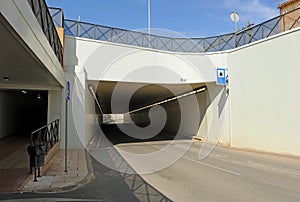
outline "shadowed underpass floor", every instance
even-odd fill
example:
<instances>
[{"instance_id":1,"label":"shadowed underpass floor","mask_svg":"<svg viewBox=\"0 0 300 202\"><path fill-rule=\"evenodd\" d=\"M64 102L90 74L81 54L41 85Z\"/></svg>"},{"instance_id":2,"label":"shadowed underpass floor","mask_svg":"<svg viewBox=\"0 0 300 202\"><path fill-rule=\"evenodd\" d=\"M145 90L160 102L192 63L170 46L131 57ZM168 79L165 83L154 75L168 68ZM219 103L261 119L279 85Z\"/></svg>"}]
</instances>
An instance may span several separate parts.
<instances>
[{"instance_id":1,"label":"shadowed underpass floor","mask_svg":"<svg viewBox=\"0 0 300 202\"><path fill-rule=\"evenodd\" d=\"M0 192L16 192L29 175L29 157L27 153L27 147L29 143L29 139L25 137L19 136L10 136L0 140Z\"/></svg>"},{"instance_id":2,"label":"shadowed underpass floor","mask_svg":"<svg viewBox=\"0 0 300 202\"><path fill-rule=\"evenodd\" d=\"M184 135L178 135L177 132L167 131L169 132L167 132L163 130L155 136L151 138L147 139L140 139L133 137L131 137L123 133L117 126L118 125L102 125L101 128L105 134L106 138L114 145L125 143L129 143L146 142L151 142L168 140L172 140L176 137L177 140L191 140L192 138L192 136Z\"/></svg>"}]
</instances>

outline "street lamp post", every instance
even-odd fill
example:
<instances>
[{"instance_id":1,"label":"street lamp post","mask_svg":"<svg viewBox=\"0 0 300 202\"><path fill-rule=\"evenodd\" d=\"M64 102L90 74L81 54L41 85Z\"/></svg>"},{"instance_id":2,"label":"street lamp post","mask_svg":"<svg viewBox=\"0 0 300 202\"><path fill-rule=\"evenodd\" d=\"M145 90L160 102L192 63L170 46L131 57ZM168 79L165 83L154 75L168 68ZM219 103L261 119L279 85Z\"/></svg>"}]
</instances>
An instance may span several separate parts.
<instances>
[{"instance_id":1,"label":"street lamp post","mask_svg":"<svg viewBox=\"0 0 300 202\"><path fill-rule=\"evenodd\" d=\"M231 22L232 20L234 23L234 33L235 47L237 47L237 41L236 37L237 31L237 22L238 22L240 17L239 16L237 12L232 12L230 15Z\"/></svg>"},{"instance_id":2,"label":"street lamp post","mask_svg":"<svg viewBox=\"0 0 300 202\"><path fill-rule=\"evenodd\" d=\"M151 24L151 4L150 0L148 0L148 45L150 49L151 45L151 41L150 43L151 37L151 32L150 28Z\"/></svg>"}]
</instances>

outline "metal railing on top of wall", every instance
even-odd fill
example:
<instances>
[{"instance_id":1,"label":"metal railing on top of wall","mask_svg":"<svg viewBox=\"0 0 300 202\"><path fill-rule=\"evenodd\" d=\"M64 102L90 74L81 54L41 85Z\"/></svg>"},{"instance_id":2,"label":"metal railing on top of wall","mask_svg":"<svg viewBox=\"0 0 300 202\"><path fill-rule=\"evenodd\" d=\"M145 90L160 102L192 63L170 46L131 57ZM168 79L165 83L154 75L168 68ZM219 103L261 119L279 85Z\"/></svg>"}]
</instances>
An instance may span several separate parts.
<instances>
[{"instance_id":1,"label":"metal railing on top of wall","mask_svg":"<svg viewBox=\"0 0 300 202\"><path fill-rule=\"evenodd\" d=\"M49 11L55 26L58 27L59 27L63 28L64 26L64 17L63 10L60 8L48 7Z\"/></svg>"},{"instance_id":2,"label":"metal railing on top of wall","mask_svg":"<svg viewBox=\"0 0 300 202\"><path fill-rule=\"evenodd\" d=\"M63 60L63 50L62 45L57 32L49 10L45 1L46 0L27 0L32 10L44 33L47 38L49 43L58 59L61 64L62 64ZM60 12L63 17L63 14L62 9Z\"/></svg>"},{"instance_id":3,"label":"metal railing on top of wall","mask_svg":"<svg viewBox=\"0 0 300 202\"><path fill-rule=\"evenodd\" d=\"M63 24L64 26L65 35L77 37L81 37L91 39L123 44L135 46L155 49L176 52L189 52L194 53L223 51L246 45L254 42L300 26L300 7L294 10L278 16L255 26L251 26L239 31L236 33L231 33L218 36L202 38L176 38L153 35L149 35L146 33L105 26L65 19ZM55 13L60 12L57 8Z\"/></svg>"}]
</instances>

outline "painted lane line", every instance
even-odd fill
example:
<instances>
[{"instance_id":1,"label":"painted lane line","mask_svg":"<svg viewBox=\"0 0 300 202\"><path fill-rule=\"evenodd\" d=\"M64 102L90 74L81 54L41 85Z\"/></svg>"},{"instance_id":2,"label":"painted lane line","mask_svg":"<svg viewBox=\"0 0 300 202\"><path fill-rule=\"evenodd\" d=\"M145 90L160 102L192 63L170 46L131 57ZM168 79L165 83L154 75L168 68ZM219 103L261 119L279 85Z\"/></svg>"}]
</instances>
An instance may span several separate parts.
<instances>
[{"instance_id":1,"label":"painted lane line","mask_svg":"<svg viewBox=\"0 0 300 202\"><path fill-rule=\"evenodd\" d=\"M240 176L241 174L230 170L219 167L209 164L202 162L186 157L183 156L182 158L193 162L205 166L219 170L233 175ZM160 149L156 147L147 143L149 146L158 150ZM172 155L174 154L167 152ZM177 144L176 146L178 146Z\"/></svg>"},{"instance_id":2,"label":"painted lane line","mask_svg":"<svg viewBox=\"0 0 300 202\"><path fill-rule=\"evenodd\" d=\"M233 175L240 176L241 174L227 169L216 166L209 164L199 161L186 157L182 157L185 159L191 161L195 163L200 164L204 166L205 166L219 170Z\"/></svg>"},{"instance_id":3,"label":"painted lane line","mask_svg":"<svg viewBox=\"0 0 300 202\"><path fill-rule=\"evenodd\" d=\"M279 168L273 167L270 165L259 163L251 161L249 161L246 163L241 162L237 161L225 160L227 159L214 158L216 159L225 162L230 163L234 165L237 165L245 167L254 169L271 173L283 175L295 176L299 177L300 175L300 173L296 172L297 171L286 170Z\"/></svg>"}]
</instances>

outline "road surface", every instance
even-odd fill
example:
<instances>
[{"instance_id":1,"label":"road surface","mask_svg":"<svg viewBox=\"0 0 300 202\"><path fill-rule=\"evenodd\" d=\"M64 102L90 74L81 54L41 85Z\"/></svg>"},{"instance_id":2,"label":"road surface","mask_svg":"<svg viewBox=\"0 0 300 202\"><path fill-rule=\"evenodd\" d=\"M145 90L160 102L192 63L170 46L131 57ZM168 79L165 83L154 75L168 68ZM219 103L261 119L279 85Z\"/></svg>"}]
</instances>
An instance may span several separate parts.
<instances>
[{"instance_id":1,"label":"road surface","mask_svg":"<svg viewBox=\"0 0 300 202\"><path fill-rule=\"evenodd\" d=\"M171 200L178 201L274 201L300 201L300 159L294 158L290 158L274 155L251 152L231 149L223 147L216 147L210 155L203 160L198 160L199 153L202 143L194 143L183 157L171 166L158 172L141 176L146 182L150 184ZM142 152L150 151L154 148L160 149L164 146L160 143L144 143L142 144L136 144L134 148L135 152L139 147ZM128 144L118 146L127 151L133 150L133 146Z\"/></svg>"},{"instance_id":2,"label":"road surface","mask_svg":"<svg viewBox=\"0 0 300 202\"><path fill-rule=\"evenodd\" d=\"M140 175L121 173L106 167L93 159L93 165L96 178L93 182L81 188L69 192L46 194L28 193L0 194L0 199L12 201L39 201L42 197L44 201L157 201L248 201L270 201L274 202L291 201L300 201L300 159L246 151L236 150L218 146L212 151L208 157L203 160L199 160L199 150L204 144L199 142L192 144L188 151L178 160L170 166L162 170L153 173ZM123 151L146 154L160 150L171 143L169 141L161 141L157 142L129 143L115 145L116 151ZM180 149L183 140L176 142L172 144ZM122 156L113 159L116 164L122 162Z\"/></svg>"}]
</instances>

